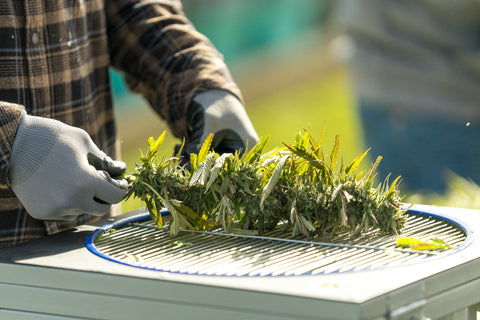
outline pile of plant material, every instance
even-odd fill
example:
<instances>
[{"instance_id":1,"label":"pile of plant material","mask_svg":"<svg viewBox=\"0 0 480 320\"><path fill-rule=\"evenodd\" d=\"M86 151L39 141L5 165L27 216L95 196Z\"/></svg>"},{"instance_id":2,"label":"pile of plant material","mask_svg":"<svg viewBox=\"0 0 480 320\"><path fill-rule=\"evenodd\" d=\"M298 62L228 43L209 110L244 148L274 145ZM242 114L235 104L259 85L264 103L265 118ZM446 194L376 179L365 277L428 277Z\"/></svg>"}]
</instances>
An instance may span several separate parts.
<instances>
[{"instance_id":1,"label":"pile of plant material","mask_svg":"<svg viewBox=\"0 0 480 320\"><path fill-rule=\"evenodd\" d=\"M368 150L360 154L350 164L336 163L339 152L339 135L335 137L334 147L329 156L325 157L321 148L323 135L317 141L311 136L308 129L296 135L295 144L284 143L284 147L264 152L268 138L263 138L245 154L218 154L211 150L212 135L207 138L198 154L191 154L188 168L181 165L180 151L174 158L160 155L159 150L164 140L165 132L156 140L150 137L148 153L142 155L134 173L129 176L132 186L131 195L142 199L159 229L166 224L159 212L166 207L170 211L169 230L172 235L176 235L180 229L210 230L221 228L228 233L259 234L280 227L290 231L293 236L302 235L313 237L320 234L349 230L354 234L375 228L384 233L398 234L406 222L398 190L399 178L390 183L388 179L375 186L376 169L380 162L381 156L363 173L359 167Z\"/></svg>"}]
</instances>

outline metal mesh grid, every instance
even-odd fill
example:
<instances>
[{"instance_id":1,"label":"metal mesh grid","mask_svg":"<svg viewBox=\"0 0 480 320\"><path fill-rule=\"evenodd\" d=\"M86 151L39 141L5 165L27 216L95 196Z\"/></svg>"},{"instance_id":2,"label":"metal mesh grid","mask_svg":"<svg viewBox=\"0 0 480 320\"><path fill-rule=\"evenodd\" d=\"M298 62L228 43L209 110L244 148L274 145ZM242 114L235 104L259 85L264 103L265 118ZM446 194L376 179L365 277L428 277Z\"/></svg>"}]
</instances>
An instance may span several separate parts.
<instances>
[{"instance_id":1,"label":"metal mesh grid","mask_svg":"<svg viewBox=\"0 0 480 320\"><path fill-rule=\"evenodd\" d=\"M172 238L166 230L159 230L150 219L142 222L130 223L112 232L105 232L95 240L94 245L99 255L111 260L139 267L177 273L204 275L239 276L283 276L332 273L370 269L395 265L403 263L415 263L433 256L445 254L450 250L443 252L402 249L396 247L396 236L380 235L376 229L355 238L347 232L339 235L319 237L312 241L305 238L291 239L291 234L278 231L270 232L261 237L257 236L234 235L217 232L182 231ZM413 214L407 214L407 222L401 237L413 237L425 241L435 237L440 238L453 247L459 247L466 239L466 232L458 226L445 220L430 216Z\"/></svg>"}]
</instances>

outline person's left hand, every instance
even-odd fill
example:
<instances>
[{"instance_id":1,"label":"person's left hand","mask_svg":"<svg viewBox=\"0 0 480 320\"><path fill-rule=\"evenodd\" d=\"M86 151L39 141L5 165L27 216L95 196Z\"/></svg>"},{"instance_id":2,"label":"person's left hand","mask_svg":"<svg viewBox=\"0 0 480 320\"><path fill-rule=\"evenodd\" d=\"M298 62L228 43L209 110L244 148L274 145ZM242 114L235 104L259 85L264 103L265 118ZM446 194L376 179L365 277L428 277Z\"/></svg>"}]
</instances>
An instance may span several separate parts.
<instances>
[{"instance_id":1,"label":"person's left hand","mask_svg":"<svg viewBox=\"0 0 480 320\"><path fill-rule=\"evenodd\" d=\"M235 153L235 151L244 152L255 145L259 138L242 104L236 97L224 90L211 90L203 93L195 97L189 110L188 122L190 133L186 140L184 148L184 154L197 153L210 133L214 134L212 145L212 149L218 153Z\"/></svg>"}]
</instances>

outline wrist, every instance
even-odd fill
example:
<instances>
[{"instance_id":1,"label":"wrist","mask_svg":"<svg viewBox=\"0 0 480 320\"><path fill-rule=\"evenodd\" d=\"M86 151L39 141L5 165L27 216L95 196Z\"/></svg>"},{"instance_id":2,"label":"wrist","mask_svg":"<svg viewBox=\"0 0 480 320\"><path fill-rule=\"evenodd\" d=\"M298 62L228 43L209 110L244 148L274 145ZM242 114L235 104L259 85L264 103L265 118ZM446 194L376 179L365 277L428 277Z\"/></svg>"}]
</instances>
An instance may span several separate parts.
<instances>
[{"instance_id":1,"label":"wrist","mask_svg":"<svg viewBox=\"0 0 480 320\"><path fill-rule=\"evenodd\" d=\"M12 147L9 168L9 177L11 184L17 183L21 183L34 174L39 167L43 164L51 152L60 133L56 124L61 122L51 119L29 115L23 110L19 123L17 132Z\"/></svg>"},{"instance_id":2,"label":"wrist","mask_svg":"<svg viewBox=\"0 0 480 320\"><path fill-rule=\"evenodd\" d=\"M24 182L26 178L32 175L43 162L52 147L52 143L48 143L44 138L44 135L34 129L35 120L24 111L23 110L20 120L14 142L12 146L9 168L9 176L11 184L18 184Z\"/></svg>"}]
</instances>

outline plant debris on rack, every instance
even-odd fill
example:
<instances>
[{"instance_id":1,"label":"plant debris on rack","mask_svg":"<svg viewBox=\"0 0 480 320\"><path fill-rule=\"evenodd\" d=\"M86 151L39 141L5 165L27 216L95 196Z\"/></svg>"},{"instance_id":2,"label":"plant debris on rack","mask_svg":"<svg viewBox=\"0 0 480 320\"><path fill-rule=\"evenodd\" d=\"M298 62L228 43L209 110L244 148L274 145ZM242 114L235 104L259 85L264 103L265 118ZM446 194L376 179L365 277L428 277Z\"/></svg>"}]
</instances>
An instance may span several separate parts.
<instances>
[{"instance_id":1,"label":"plant debris on rack","mask_svg":"<svg viewBox=\"0 0 480 320\"><path fill-rule=\"evenodd\" d=\"M349 229L354 235L375 227L384 233L398 234L406 222L398 189L399 177L389 184L389 178L375 186L376 170L381 160L381 156L364 172L359 168L368 151L361 153L349 165L338 164L339 144L339 135L336 135L333 149L328 157L324 156L322 149L323 130L319 140L315 140L308 129L297 134L294 144L284 143L283 147L264 152L268 137L261 138L255 146L243 154L218 154L211 150L212 134L207 138L198 153L190 155L190 168L181 165L180 152L175 156L168 157L159 153L165 137L165 132L156 140L152 138L148 139L149 148L146 154L142 153L134 173L128 175L132 185L130 194L143 200L152 218L160 229L166 224L160 212L164 207L170 211L169 231L175 236L181 229L210 230L221 227L223 232L243 234L261 234L278 226L292 232L292 236L301 235L312 236Z\"/></svg>"},{"instance_id":2,"label":"plant debris on rack","mask_svg":"<svg viewBox=\"0 0 480 320\"><path fill-rule=\"evenodd\" d=\"M435 251L433 250L442 251L447 250L453 248L443 240L439 238L433 238L426 241L423 241L419 239L411 237L399 237L396 242L397 246L403 248L408 248L414 250L428 250Z\"/></svg>"}]
</instances>

